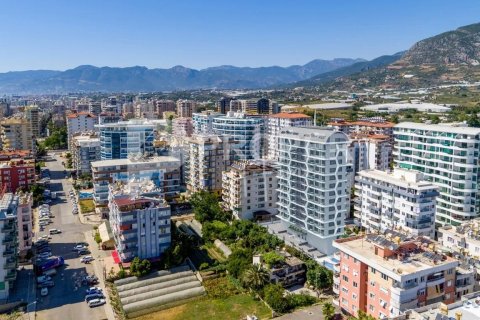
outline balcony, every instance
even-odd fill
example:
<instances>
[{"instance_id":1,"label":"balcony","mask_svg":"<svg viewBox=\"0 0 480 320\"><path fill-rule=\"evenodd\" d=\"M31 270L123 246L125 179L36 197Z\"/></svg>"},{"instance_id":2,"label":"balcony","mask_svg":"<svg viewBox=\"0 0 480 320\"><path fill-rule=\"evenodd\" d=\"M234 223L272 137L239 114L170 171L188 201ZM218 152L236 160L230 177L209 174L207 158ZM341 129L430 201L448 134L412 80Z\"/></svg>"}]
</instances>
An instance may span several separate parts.
<instances>
[{"instance_id":1,"label":"balcony","mask_svg":"<svg viewBox=\"0 0 480 320\"><path fill-rule=\"evenodd\" d=\"M7 237L3 239L2 242L3 245L10 245L15 243L16 242L16 238L12 237Z\"/></svg>"},{"instance_id":2,"label":"balcony","mask_svg":"<svg viewBox=\"0 0 480 320\"><path fill-rule=\"evenodd\" d=\"M16 255L16 254L15 250L7 250L3 252L3 256L6 257L10 257Z\"/></svg>"},{"instance_id":3,"label":"balcony","mask_svg":"<svg viewBox=\"0 0 480 320\"><path fill-rule=\"evenodd\" d=\"M4 269L8 270L12 270L17 268L17 264L16 260L12 259L11 260L7 260L4 265Z\"/></svg>"},{"instance_id":4,"label":"balcony","mask_svg":"<svg viewBox=\"0 0 480 320\"><path fill-rule=\"evenodd\" d=\"M14 281L16 278L16 271L11 271L10 273L9 271L5 277L5 281Z\"/></svg>"},{"instance_id":5,"label":"balcony","mask_svg":"<svg viewBox=\"0 0 480 320\"><path fill-rule=\"evenodd\" d=\"M2 233L10 233L14 231L15 229L15 224L6 224L8 225L4 225L4 227L2 229Z\"/></svg>"}]
</instances>

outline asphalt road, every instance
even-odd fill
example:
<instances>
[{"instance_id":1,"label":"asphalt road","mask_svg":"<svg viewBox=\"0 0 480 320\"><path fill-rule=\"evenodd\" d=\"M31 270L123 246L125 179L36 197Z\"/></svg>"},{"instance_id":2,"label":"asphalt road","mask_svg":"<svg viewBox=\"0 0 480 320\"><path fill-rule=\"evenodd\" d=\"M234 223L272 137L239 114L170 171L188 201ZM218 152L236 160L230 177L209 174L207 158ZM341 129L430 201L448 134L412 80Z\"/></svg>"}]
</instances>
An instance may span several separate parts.
<instances>
[{"instance_id":1,"label":"asphalt road","mask_svg":"<svg viewBox=\"0 0 480 320\"><path fill-rule=\"evenodd\" d=\"M36 319L43 320L63 320L67 319L76 320L85 319L94 320L107 319L104 306L89 308L84 300L86 287L80 285L82 276L93 273L93 266L89 264L82 264L77 254L72 250L76 243L86 241L84 232L92 230L92 226L80 223L78 216L72 213L72 204L67 194L72 188L71 184L66 178L60 157L55 156L56 161L50 160L46 162L46 166L50 171L50 191L55 192L60 192L60 196L51 203L51 211L55 217L54 222L46 227L44 232L40 232L39 235L47 234L49 229L54 228L62 230L61 234L53 235L50 244L53 255L62 256L65 260L65 266L58 269L58 273L53 278L55 285L46 297L41 297L37 290L37 297L38 301L36 305L37 313Z\"/></svg>"}]
</instances>

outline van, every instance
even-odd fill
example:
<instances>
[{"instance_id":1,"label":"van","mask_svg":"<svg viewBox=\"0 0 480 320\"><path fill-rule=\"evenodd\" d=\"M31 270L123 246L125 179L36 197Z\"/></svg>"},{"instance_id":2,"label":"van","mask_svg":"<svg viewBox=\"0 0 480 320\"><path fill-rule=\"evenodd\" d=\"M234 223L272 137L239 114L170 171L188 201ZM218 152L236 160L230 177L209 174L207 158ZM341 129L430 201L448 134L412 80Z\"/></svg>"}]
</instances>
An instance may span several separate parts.
<instances>
[{"instance_id":1,"label":"van","mask_svg":"<svg viewBox=\"0 0 480 320\"><path fill-rule=\"evenodd\" d=\"M92 300L99 299L103 299L104 297L105 296L101 293L93 293L95 294L90 294L85 296L85 300L86 302L90 302Z\"/></svg>"},{"instance_id":2,"label":"van","mask_svg":"<svg viewBox=\"0 0 480 320\"><path fill-rule=\"evenodd\" d=\"M88 304L90 308L96 307L102 305L106 303L105 299L94 299L90 301L89 300Z\"/></svg>"}]
</instances>

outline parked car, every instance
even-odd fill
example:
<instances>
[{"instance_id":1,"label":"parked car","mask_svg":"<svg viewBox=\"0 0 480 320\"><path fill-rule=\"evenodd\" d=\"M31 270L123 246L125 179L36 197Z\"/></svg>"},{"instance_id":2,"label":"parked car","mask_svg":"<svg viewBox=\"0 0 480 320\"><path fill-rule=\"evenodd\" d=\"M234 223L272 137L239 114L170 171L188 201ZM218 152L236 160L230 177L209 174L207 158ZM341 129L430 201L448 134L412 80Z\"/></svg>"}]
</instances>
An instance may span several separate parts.
<instances>
[{"instance_id":1,"label":"parked car","mask_svg":"<svg viewBox=\"0 0 480 320\"><path fill-rule=\"evenodd\" d=\"M76 245L73 249L73 251L78 251L87 249L87 247L82 244L78 245Z\"/></svg>"},{"instance_id":2,"label":"parked car","mask_svg":"<svg viewBox=\"0 0 480 320\"><path fill-rule=\"evenodd\" d=\"M87 247L90 245L86 242L78 242L77 241L76 246L80 246Z\"/></svg>"},{"instance_id":3,"label":"parked car","mask_svg":"<svg viewBox=\"0 0 480 320\"><path fill-rule=\"evenodd\" d=\"M103 290L99 287L90 287L90 288L86 290L86 295L95 294L102 294L103 292Z\"/></svg>"},{"instance_id":4,"label":"parked car","mask_svg":"<svg viewBox=\"0 0 480 320\"><path fill-rule=\"evenodd\" d=\"M78 254L79 256L86 255L90 254L91 253L88 249L84 248L86 249L78 250Z\"/></svg>"},{"instance_id":5,"label":"parked car","mask_svg":"<svg viewBox=\"0 0 480 320\"><path fill-rule=\"evenodd\" d=\"M59 234L63 232L59 229L50 229L49 232L50 235Z\"/></svg>"},{"instance_id":6,"label":"parked car","mask_svg":"<svg viewBox=\"0 0 480 320\"><path fill-rule=\"evenodd\" d=\"M105 298L103 294L104 293L96 293L92 294L89 294L85 296L85 301L88 302L95 299L101 299Z\"/></svg>"},{"instance_id":7,"label":"parked car","mask_svg":"<svg viewBox=\"0 0 480 320\"><path fill-rule=\"evenodd\" d=\"M95 259L91 256L85 256L81 258L80 261L82 263L89 263Z\"/></svg>"},{"instance_id":8,"label":"parked car","mask_svg":"<svg viewBox=\"0 0 480 320\"><path fill-rule=\"evenodd\" d=\"M37 278L37 283L45 283L43 282L51 281L52 280L50 276L47 276L43 275L38 277Z\"/></svg>"},{"instance_id":9,"label":"parked car","mask_svg":"<svg viewBox=\"0 0 480 320\"><path fill-rule=\"evenodd\" d=\"M89 307L91 308L95 307L100 306L106 303L106 300L104 299L93 299L88 302Z\"/></svg>"},{"instance_id":10,"label":"parked car","mask_svg":"<svg viewBox=\"0 0 480 320\"><path fill-rule=\"evenodd\" d=\"M40 257L38 258L45 259L49 257L52 256L51 252L43 252L45 253L41 253L37 256Z\"/></svg>"}]
</instances>

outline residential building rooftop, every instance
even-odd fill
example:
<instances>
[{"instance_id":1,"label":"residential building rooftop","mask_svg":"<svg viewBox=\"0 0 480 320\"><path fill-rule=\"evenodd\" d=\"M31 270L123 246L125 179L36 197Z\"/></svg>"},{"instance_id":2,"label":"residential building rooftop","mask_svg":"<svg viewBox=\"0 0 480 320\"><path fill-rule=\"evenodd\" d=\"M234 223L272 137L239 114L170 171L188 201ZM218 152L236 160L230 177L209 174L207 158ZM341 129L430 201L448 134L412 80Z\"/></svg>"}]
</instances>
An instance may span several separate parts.
<instances>
[{"instance_id":1,"label":"residential building rooftop","mask_svg":"<svg viewBox=\"0 0 480 320\"><path fill-rule=\"evenodd\" d=\"M440 253L436 253L435 249L436 243L430 239L425 237L410 238L407 236L391 230L389 230L384 235L370 234L366 236L358 236L342 239L338 239L334 241L334 246L351 255L369 265L375 264L381 272L396 280L402 277L422 271L430 270L433 267L453 263L452 267L458 265L458 260L452 258Z\"/></svg>"},{"instance_id":2,"label":"residential building rooftop","mask_svg":"<svg viewBox=\"0 0 480 320\"><path fill-rule=\"evenodd\" d=\"M179 162L179 159L171 156L154 156L156 157L143 158L145 157L133 158L135 157L124 159L117 159L97 161L91 163L92 167L96 168L113 166L128 165L141 164L161 162Z\"/></svg>"}]
</instances>

